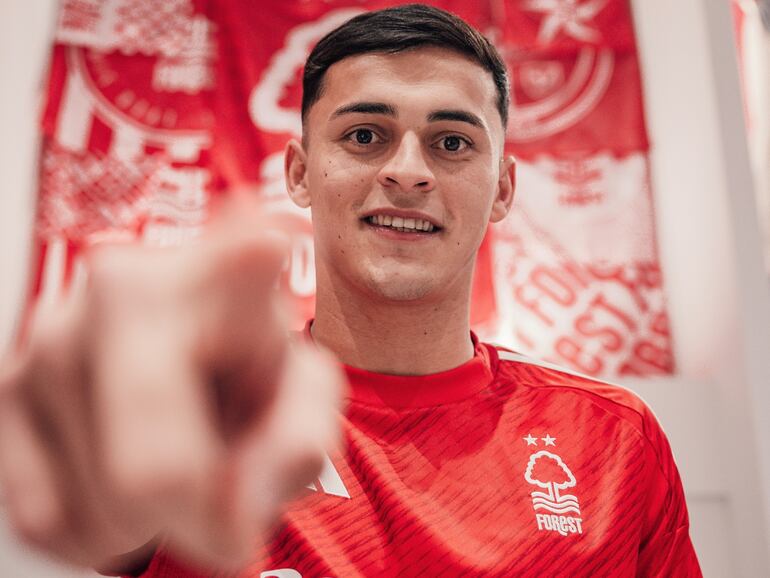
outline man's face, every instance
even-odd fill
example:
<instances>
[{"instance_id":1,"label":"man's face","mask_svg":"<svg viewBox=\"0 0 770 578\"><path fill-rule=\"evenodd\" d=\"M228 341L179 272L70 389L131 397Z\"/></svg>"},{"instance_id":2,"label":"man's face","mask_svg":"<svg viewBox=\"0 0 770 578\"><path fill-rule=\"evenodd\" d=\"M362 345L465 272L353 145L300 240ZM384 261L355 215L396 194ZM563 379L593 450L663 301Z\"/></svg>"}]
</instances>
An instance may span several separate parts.
<instances>
[{"instance_id":1,"label":"man's face","mask_svg":"<svg viewBox=\"0 0 770 578\"><path fill-rule=\"evenodd\" d=\"M287 147L287 180L291 196L301 206L311 206L319 283L342 283L385 300L441 299L470 287L476 251L482 240L488 223L505 217L513 197L513 159L503 159L503 126L495 104L497 96L491 74L456 52L430 47L393 54L366 54L347 58L334 64L326 73L321 97L309 110L305 124L305 147L294 141Z\"/></svg>"}]
</instances>

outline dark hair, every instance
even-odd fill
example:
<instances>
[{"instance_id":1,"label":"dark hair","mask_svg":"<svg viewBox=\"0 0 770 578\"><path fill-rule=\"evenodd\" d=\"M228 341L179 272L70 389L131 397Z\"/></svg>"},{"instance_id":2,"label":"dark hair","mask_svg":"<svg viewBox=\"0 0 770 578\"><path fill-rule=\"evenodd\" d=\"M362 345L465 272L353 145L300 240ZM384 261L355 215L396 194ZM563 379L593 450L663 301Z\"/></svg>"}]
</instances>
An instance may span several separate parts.
<instances>
[{"instance_id":1,"label":"dark hair","mask_svg":"<svg viewBox=\"0 0 770 578\"><path fill-rule=\"evenodd\" d=\"M465 55L491 73L497 92L497 107L504 127L507 123L509 92L507 72L502 59L492 44L480 33L460 18L449 12L430 6L419 4L409 4L361 14L349 20L323 37L314 48L306 61L303 78L302 115L303 122L310 108L321 97L325 73L333 64L348 57L371 52L396 53L421 46L431 46L449 49Z\"/></svg>"}]
</instances>

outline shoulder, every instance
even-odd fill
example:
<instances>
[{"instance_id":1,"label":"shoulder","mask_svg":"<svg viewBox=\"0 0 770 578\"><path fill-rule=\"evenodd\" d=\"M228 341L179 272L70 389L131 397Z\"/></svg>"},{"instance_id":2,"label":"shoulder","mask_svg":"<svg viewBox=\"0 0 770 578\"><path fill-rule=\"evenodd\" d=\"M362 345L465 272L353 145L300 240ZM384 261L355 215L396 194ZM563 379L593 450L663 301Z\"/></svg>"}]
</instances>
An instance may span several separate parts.
<instances>
[{"instance_id":1,"label":"shoulder","mask_svg":"<svg viewBox=\"0 0 770 578\"><path fill-rule=\"evenodd\" d=\"M577 407L589 405L598 412L623 422L634 429L655 448L655 453L660 454L661 450L668 451L668 445L659 423L650 407L637 394L621 385L605 381L576 372L570 369L524 355L498 345L486 344L492 356L497 358L497 381L504 383L509 383L519 390L527 390L533 397L549 399L556 403Z\"/></svg>"}]
</instances>

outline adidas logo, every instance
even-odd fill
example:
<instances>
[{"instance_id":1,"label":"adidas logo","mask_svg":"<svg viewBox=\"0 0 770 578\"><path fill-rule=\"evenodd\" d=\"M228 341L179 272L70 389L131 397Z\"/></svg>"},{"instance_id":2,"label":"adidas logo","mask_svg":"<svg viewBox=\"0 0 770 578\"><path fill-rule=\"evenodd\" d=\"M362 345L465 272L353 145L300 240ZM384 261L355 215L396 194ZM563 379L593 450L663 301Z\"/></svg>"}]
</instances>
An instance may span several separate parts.
<instances>
[{"instance_id":1,"label":"adidas logo","mask_svg":"<svg viewBox=\"0 0 770 578\"><path fill-rule=\"evenodd\" d=\"M313 491L318 491L318 485L324 493L348 499L350 499L350 495L333 463L328 455L326 455L321 473L315 483L311 483L306 486Z\"/></svg>"}]
</instances>

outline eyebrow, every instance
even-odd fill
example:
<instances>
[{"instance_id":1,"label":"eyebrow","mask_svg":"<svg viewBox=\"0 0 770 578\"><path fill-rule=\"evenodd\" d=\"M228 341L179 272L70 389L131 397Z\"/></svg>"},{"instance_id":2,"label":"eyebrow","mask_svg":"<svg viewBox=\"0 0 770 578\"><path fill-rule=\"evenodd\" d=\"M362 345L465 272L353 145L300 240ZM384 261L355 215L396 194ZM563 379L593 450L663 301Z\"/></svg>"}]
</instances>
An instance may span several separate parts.
<instances>
[{"instance_id":1,"label":"eyebrow","mask_svg":"<svg viewBox=\"0 0 770 578\"><path fill-rule=\"evenodd\" d=\"M457 121L466 123L484 130L485 126L481 119L476 115L466 111L460 110L440 110L432 112L428 116L428 122L445 121Z\"/></svg>"},{"instance_id":2,"label":"eyebrow","mask_svg":"<svg viewBox=\"0 0 770 578\"><path fill-rule=\"evenodd\" d=\"M341 107L335 110L330 118L336 118L348 114L375 114L391 116L397 116L395 108L392 106L384 103L372 102L355 102Z\"/></svg>"},{"instance_id":3,"label":"eyebrow","mask_svg":"<svg viewBox=\"0 0 770 578\"><path fill-rule=\"evenodd\" d=\"M386 103L361 101L341 106L333 112L331 118L336 118L348 114L363 114L384 115L393 117L397 117L397 110L392 106ZM466 111L454 109L442 109L430 113L427 118L428 122L449 121L463 122L482 129L486 128L483 122L477 115Z\"/></svg>"}]
</instances>

